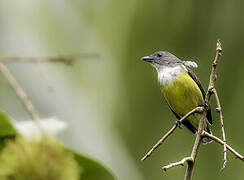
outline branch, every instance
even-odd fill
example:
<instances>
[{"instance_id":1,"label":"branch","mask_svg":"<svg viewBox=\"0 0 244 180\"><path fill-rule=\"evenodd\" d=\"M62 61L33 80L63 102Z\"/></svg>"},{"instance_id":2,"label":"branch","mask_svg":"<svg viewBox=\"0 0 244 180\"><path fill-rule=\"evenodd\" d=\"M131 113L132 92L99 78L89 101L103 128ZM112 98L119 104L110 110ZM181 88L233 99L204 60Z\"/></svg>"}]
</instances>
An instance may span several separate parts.
<instances>
[{"instance_id":1,"label":"branch","mask_svg":"<svg viewBox=\"0 0 244 180\"><path fill-rule=\"evenodd\" d=\"M221 107L219 98L217 92L215 88L213 88L212 92L214 93L216 101L217 107L216 109L219 114L220 118L220 122L222 134L224 144L223 142L223 144L224 152L223 150L224 156L224 160L222 168L222 170L226 167L227 159L227 155L226 150L227 152L226 147L227 149L226 145L227 147L226 142L226 137L224 128L223 115L222 109Z\"/></svg>"},{"instance_id":2,"label":"branch","mask_svg":"<svg viewBox=\"0 0 244 180\"><path fill-rule=\"evenodd\" d=\"M213 92L212 91L214 87L215 82L217 78L217 65L222 54L221 53L222 51L221 44L220 40L217 40L217 42L216 55L214 60L212 64L212 70L210 76L209 84L207 93L205 99L205 103L208 104L209 104L210 98Z\"/></svg>"},{"instance_id":3,"label":"branch","mask_svg":"<svg viewBox=\"0 0 244 180\"><path fill-rule=\"evenodd\" d=\"M201 135L204 129L204 124L207 112L205 107L203 114L202 112L202 114L200 119L197 133L194 145L192 151L191 155L192 161L192 163L188 163L187 169L185 174L185 178L183 179L188 180L190 180L192 175L193 169L195 162L195 160L197 156L199 148L201 143L201 139L202 139Z\"/></svg>"},{"instance_id":4,"label":"branch","mask_svg":"<svg viewBox=\"0 0 244 180\"><path fill-rule=\"evenodd\" d=\"M0 56L0 62L28 62L32 63L39 62L45 62L58 63L62 63L68 65L72 65L76 59L81 58L91 58L98 57L98 54L96 53L85 53L81 54L77 54L64 56L66 55L60 56L48 56L40 57L28 56L24 57L18 56Z\"/></svg>"},{"instance_id":5,"label":"branch","mask_svg":"<svg viewBox=\"0 0 244 180\"><path fill-rule=\"evenodd\" d=\"M224 127L223 119L223 115L222 110L220 105L220 101L218 97L216 89L214 88L214 84L217 78L217 67L220 57L222 54L222 49L220 40L217 40L216 55L212 65L212 69L210 77L208 90L206 95L205 100L206 104L209 104L210 98L213 93L215 96L217 107L216 109L220 116L220 122L222 134L223 139L224 143L223 148L224 146L224 160L222 168L222 171L226 166L227 161L226 146L226 137Z\"/></svg>"},{"instance_id":6,"label":"branch","mask_svg":"<svg viewBox=\"0 0 244 180\"><path fill-rule=\"evenodd\" d=\"M212 89L213 91L215 80L216 82L217 65L221 56L221 52L222 50L220 40L217 40L216 54L212 66L209 83L208 90L205 97L205 102L207 106L205 107L205 111L203 112L200 120L196 138L195 141L191 155L193 162L192 164L188 164L187 169L185 175L185 180L191 180L193 170L195 162L195 160L197 156L199 147L201 143L202 133L204 130L204 123L206 116L209 102L212 94Z\"/></svg>"},{"instance_id":7,"label":"branch","mask_svg":"<svg viewBox=\"0 0 244 180\"><path fill-rule=\"evenodd\" d=\"M12 88L13 88L16 94L22 103L25 107L27 111L31 116L33 120L35 120L39 125L40 119L39 114L38 112L32 103L30 99L27 95L23 88L21 87L12 74L9 70L4 64L0 62L0 70L3 74Z\"/></svg>"},{"instance_id":8,"label":"branch","mask_svg":"<svg viewBox=\"0 0 244 180\"><path fill-rule=\"evenodd\" d=\"M194 162L193 161L192 157L186 157L184 158L180 161L173 163L170 164L161 168L165 171L166 171L170 168L176 167L177 166L181 166L179 165L184 166L184 164L185 162L190 163Z\"/></svg>"},{"instance_id":9,"label":"branch","mask_svg":"<svg viewBox=\"0 0 244 180\"><path fill-rule=\"evenodd\" d=\"M3 74L12 88L13 88L17 96L20 100L24 106L26 110L30 115L34 121L38 124L38 129L39 127L42 132L44 132L41 126L40 121L40 117L38 112L32 103L26 92L24 90L19 84L16 80L15 78L9 70L3 63L4 62L29 62L34 63L36 64L41 75L41 76L50 90L52 87L48 80L48 79L42 67L39 63L42 62L63 63L67 65L71 65L74 61L75 59L80 58L86 58L97 57L98 55L99 54L91 53L93 54L86 53L88 54L79 54L67 56L54 56L38 57L34 57L28 56L30 57L10 56L0 56L0 70Z\"/></svg>"},{"instance_id":10,"label":"branch","mask_svg":"<svg viewBox=\"0 0 244 180\"><path fill-rule=\"evenodd\" d=\"M76 59L81 58L93 58L98 57L98 54L96 53L82 53L84 54L79 54L56 56L45 56L41 57L29 56L0 56L0 62L4 62L8 63L15 62L21 62L34 63L36 66L39 72L41 77L48 89L49 90L53 90L53 88L50 82L49 81L48 77L41 65L40 63L48 63L46 62L55 63L62 63L66 65L72 65Z\"/></svg>"},{"instance_id":11,"label":"branch","mask_svg":"<svg viewBox=\"0 0 244 180\"><path fill-rule=\"evenodd\" d=\"M41 63L39 62L34 63L36 66L41 78L49 91L52 91L53 89L53 87L49 80L48 76Z\"/></svg>"},{"instance_id":12,"label":"branch","mask_svg":"<svg viewBox=\"0 0 244 180\"><path fill-rule=\"evenodd\" d=\"M146 160L164 141L171 135L178 126L177 124L174 124L172 128L156 143L152 148L141 160L142 161ZM187 114L180 119L177 123L182 123L186 118L195 113L201 113L203 111L203 107L196 107L196 108L187 113Z\"/></svg>"},{"instance_id":13,"label":"branch","mask_svg":"<svg viewBox=\"0 0 244 180\"><path fill-rule=\"evenodd\" d=\"M220 145L224 145L222 146L226 145L226 147L232 154L236 156L236 158L240 159L240 160L244 161L244 156L240 154L236 151L230 146L224 142L224 141L213 135L208 133L205 131L203 131L202 136L207 137L220 144Z\"/></svg>"}]
</instances>

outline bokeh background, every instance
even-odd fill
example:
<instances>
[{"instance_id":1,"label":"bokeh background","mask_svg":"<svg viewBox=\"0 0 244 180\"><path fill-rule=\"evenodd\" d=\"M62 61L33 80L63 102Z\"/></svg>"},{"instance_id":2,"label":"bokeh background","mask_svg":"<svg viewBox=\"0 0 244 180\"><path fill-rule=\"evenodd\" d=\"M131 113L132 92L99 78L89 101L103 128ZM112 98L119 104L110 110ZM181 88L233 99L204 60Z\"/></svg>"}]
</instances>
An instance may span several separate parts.
<instances>
[{"instance_id":1,"label":"bokeh background","mask_svg":"<svg viewBox=\"0 0 244 180\"><path fill-rule=\"evenodd\" d=\"M72 67L59 64L43 64L54 90L50 92L45 85L35 65L28 63L7 63L8 66L29 95L43 118L54 116L68 123L68 129L58 137L66 145L101 162L112 171L119 180L154 180L163 179L174 180L183 178L185 169L180 167L170 170L166 173L161 170L162 166L178 160L190 154L195 137L184 128L175 132L160 148L151 158L144 162L139 161L145 152L171 127L175 120L160 92L157 82L157 74L153 68L139 59L143 56L148 55L158 50L167 50L184 60L195 60L199 66L195 71L205 88L208 83L211 64L215 54L216 39L221 38L223 45L223 55L218 68L218 79L216 85L224 112L227 142L239 151L244 153L243 132L244 83L243 78L244 57L243 53L244 35L244 16L243 12L244 4L242 0L202 1L190 0L180 1L158 0L125 0L121 1L111 0L24 0L20 1L6 0L0 0L0 55L35 56L58 55L65 55L81 53L97 53L100 57L92 58L79 58ZM194 172L194 179L202 180L211 179L244 179L244 168L243 163L235 159L232 154L228 154L228 162L225 170L220 172L223 160L223 149L215 143L201 147ZM17 120L22 121L30 118L14 93L4 78L0 75L0 108ZM218 118L213 110L214 122L212 130L216 135L221 136ZM216 104L212 102L213 109Z\"/></svg>"}]
</instances>

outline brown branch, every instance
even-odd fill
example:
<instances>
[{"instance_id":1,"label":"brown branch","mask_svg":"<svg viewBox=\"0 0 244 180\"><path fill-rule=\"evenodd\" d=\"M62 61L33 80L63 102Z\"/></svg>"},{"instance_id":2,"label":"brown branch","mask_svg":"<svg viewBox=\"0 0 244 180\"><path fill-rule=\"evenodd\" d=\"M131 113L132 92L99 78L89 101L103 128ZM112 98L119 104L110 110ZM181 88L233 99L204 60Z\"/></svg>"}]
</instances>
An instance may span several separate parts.
<instances>
[{"instance_id":1,"label":"brown branch","mask_svg":"<svg viewBox=\"0 0 244 180\"><path fill-rule=\"evenodd\" d=\"M191 180L193 170L195 162L195 160L197 156L199 147L201 143L202 136L201 136L204 129L204 123L206 116L208 107L209 107L208 105L210 101L211 96L213 92L212 91L214 88L214 84L216 80L217 66L218 63L221 56L222 49L220 40L217 40L216 54L212 66L209 83L208 90L205 97L205 102L207 106L205 107L205 111L203 112L200 120L196 138L195 141L191 155L193 162L188 164L185 175L185 180Z\"/></svg>"},{"instance_id":2,"label":"brown branch","mask_svg":"<svg viewBox=\"0 0 244 180\"><path fill-rule=\"evenodd\" d=\"M81 58L91 58L98 57L98 54L96 53L84 53L82 54L78 54L63 56L46 56L42 57L28 56L24 57L18 56L0 56L0 62L28 62L32 63L39 62L45 63L44 62L58 63L62 63L68 65L72 65L76 59Z\"/></svg>"},{"instance_id":3,"label":"brown branch","mask_svg":"<svg viewBox=\"0 0 244 180\"><path fill-rule=\"evenodd\" d=\"M226 145L226 147L232 154L236 156L236 158L240 159L240 160L244 161L244 156L240 154L230 146L224 142L224 141L213 135L208 133L205 131L203 131L202 134L203 137L207 137L220 144L220 145L224 145L222 146Z\"/></svg>"},{"instance_id":4,"label":"brown branch","mask_svg":"<svg viewBox=\"0 0 244 180\"><path fill-rule=\"evenodd\" d=\"M9 70L4 64L0 62L0 70L3 74L12 88L13 88L16 94L22 103L25 107L27 111L31 116L33 120L35 120L39 125L40 119L39 114L38 112L32 103L30 99L27 95L23 88L21 87L12 74Z\"/></svg>"},{"instance_id":5,"label":"brown branch","mask_svg":"<svg viewBox=\"0 0 244 180\"><path fill-rule=\"evenodd\" d=\"M188 161L188 165L186 170L185 177L184 179L186 180L190 180L192 176L193 169L195 162L198 152L201 142L202 137L201 136L202 133L204 129L204 124L207 112L205 108L204 111L201 116L199 123L198 129L195 141L192 151L191 155L192 161L189 163Z\"/></svg>"},{"instance_id":6,"label":"brown branch","mask_svg":"<svg viewBox=\"0 0 244 180\"><path fill-rule=\"evenodd\" d=\"M165 171L169 169L174 167L178 166L182 165L180 166L184 166L185 161L186 162L189 163L190 162L191 164L192 160L193 162L192 157L186 157L184 158L180 161L173 163L170 164L163 167L161 168Z\"/></svg>"},{"instance_id":7,"label":"brown branch","mask_svg":"<svg viewBox=\"0 0 244 180\"><path fill-rule=\"evenodd\" d=\"M219 114L220 118L220 122L222 134L224 144L223 142L223 144L224 152L223 150L224 156L224 161L223 163L222 170L226 167L227 159L227 154L226 150L227 152L226 148L227 149L226 145L227 147L226 142L226 137L224 128L223 115L222 109L221 107L219 98L217 92L215 88L214 87L212 91L215 97L216 102L217 106L217 108L216 109Z\"/></svg>"},{"instance_id":8,"label":"brown branch","mask_svg":"<svg viewBox=\"0 0 244 180\"><path fill-rule=\"evenodd\" d=\"M141 160L142 161L146 160L164 141L172 134L177 127L177 124L174 124L172 128L156 143L151 149ZM203 107L196 107L196 108L187 113L187 114L180 119L178 123L182 123L186 118L195 113L201 113L203 111Z\"/></svg>"},{"instance_id":9,"label":"brown branch","mask_svg":"<svg viewBox=\"0 0 244 180\"><path fill-rule=\"evenodd\" d=\"M48 90L52 90L53 88L50 82L49 81L48 77L44 70L40 64L41 63L45 63L49 62L50 63L62 63L68 65L72 65L76 59L81 58L93 58L98 57L98 54L96 53L84 53L82 54L76 54L65 56L66 55L60 56L45 56L41 57L29 56L0 56L0 62L4 62L8 63L15 62L21 62L34 63L36 66L40 74L40 76L44 82L48 89Z\"/></svg>"},{"instance_id":10,"label":"brown branch","mask_svg":"<svg viewBox=\"0 0 244 180\"><path fill-rule=\"evenodd\" d=\"M73 63L75 59L80 58L87 58L96 57L99 55L94 53L90 54L88 53L86 54L79 54L67 56L54 56L38 57L34 57L28 56L30 57L12 56L0 56L0 70L3 74L12 88L13 88L17 96L20 100L24 106L26 110L30 115L34 121L38 124L38 128L44 132L41 126L40 121L40 117L38 112L32 103L30 99L27 94L17 81L14 76L9 70L3 63L4 62L28 62L35 63L39 69L38 69L41 75L41 76L46 83L49 89L51 89L52 88L45 73L39 63L43 62L47 62L58 63L56 62L63 63L69 65Z\"/></svg>"},{"instance_id":11,"label":"brown branch","mask_svg":"<svg viewBox=\"0 0 244 180\"><path fill-rule=\"evenodd\" d=\"M212 69L210 77L208 90L206 95L205 100L206 104L209 104L210 98L213 93L215 96L217 106L217 110L220 116L220 120L222 135L224 143L225 142L223 146L224 148L224 160L222 168L222 171L225 167L227 162L226 145L226 137L224 127L223 118L223 114L221 108L219 99L217 93L216 89L214 88L214 84L217 78L217 67L222 51L221 43L220 40L217 40L216 55L212 65Z\"/></svg>"},{"instance_id":12,"label":"brown branch","mask_svg":"<svg viewBox=\"0 0 244 180\"><path fill-rule=\"evenodd\" d=\"M221 49L221 44L220 40L217 40L217 42L216 55L214 60L212 64L212 68L210 76L209 84L207 93L205 99L205 103L208 104L209 104L210 98L213 92L212 91L214 87L215 82L217 78L217 65L221 56L222 48Z\"/></svg>"},{"instance_id":13,"label":"brown branch","mask_svg":"<svg viewBox=\"0 0 244 180\"><path fill-rule=\"evenodd\" d=\"M40 62L36 62L35 64L39 73L41 78L49 91L52 91L53 89L53 87L49 80L48 76L41 63Z\"/></svg>"}]
</instances>

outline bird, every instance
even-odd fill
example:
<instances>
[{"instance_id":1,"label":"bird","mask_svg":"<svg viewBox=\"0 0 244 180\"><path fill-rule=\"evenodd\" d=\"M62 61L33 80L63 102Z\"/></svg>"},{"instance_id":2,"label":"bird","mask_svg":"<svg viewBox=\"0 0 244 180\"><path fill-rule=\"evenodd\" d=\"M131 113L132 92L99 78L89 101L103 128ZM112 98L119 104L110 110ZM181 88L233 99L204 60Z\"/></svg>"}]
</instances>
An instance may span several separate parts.
<instances>
[{"instance_id":1,"label":"bird","mask_svg":"<svg viewBox=\"0 0 244 180\"><path fill-rule=\"evenodd\" d=\"M165 51L158 51L151 55L143 57L140 59L150 64L157 70L158 76L158 80L160 87L160 89L170 109L177 118L176 124L181 127L181 125L179 122L180 118L181 118L196 107L205 105L204 99L205 97L205 92L198 78L190 68L197 68L198 66L196 62L192 61L183 61L174 55L169 52ZM198 126L201 116L200 114L196 113L191 115L181 123L194 134L198 133L197 132ZM209 105L204 124L204 130L211 134L210 125L212 125L212 120L211 109ZM211 142L210 138L204 137L202 140L203 144L207 144Z\"/></svg>"}]
</instances>

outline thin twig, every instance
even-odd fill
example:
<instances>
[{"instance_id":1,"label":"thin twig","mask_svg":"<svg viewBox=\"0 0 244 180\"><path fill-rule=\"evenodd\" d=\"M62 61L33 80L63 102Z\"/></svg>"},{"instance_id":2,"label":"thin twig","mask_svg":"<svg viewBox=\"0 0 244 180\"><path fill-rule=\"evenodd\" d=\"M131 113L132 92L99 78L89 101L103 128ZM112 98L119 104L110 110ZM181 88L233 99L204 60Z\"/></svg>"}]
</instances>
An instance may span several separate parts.
<instances>
[{"instance_id":1,"label":"thin twig","mask_svg":"<svg viewBox=\"0 0 244 180\"><path fill-rule=\"evenodd\" d=\"M146 160L164 141L172 134L177 127L177 126L175 123L172 128L156 143L151 149L141 160L142 161ZM201 113L203 111L203 107L196 107L196 108L192 110L189 112L179 120L179 123L182 123L186 118L195 113Z\"/></svg>"},{"instance_id":2,"label":"thin twig","mask_svg":"<svg viewBox=\"0 0 244 180\"><path fill-rule=\"evenodd\" d=\"M47 74L43 68L42 64L39 63L41 62L36 62L35 64L40 75L40 76L44 83L47 87L49 91L52 91L53 89L53 87L50 82Z\"/></svg>"},{"instance_id":3,"label":"thin twig","mask_svg":"<svg viewBox=\"0 0 244 180\"><path fill-rule=\"evenodd\" d=\"M224 128L223 115L222 109L221 107L219 98L217 92L215 88L214 87L212 91L215 96L217 107L216 109L219 114L220 118L220 122L222 134L224 145L223 143L224 152L223 150L224 156L224 160L222 168L222 170L226 167L227 159L227 154L226 150L227 152L226 148L227 144L226 146L226 137Z\"/></svg>"},{"instance_id":4,"label":"thin twig","mask_svg":"<svg viewBox=\"0 0 244 180\"><path fill-rule=\"evenodd\" d=\"M207 137L220 144L220 145L224 145L222 146L226 145L226 148L239 159L243 161L244 161L244 156L240 154L230 146L224 142L224 141L213 135L208 133L209 132L203 131L202 136Z\"/></svg>"},{"instance_id":5,"label":"thin twig","mask_svg":"<svg viewBox=\"0 0 244 180\"><path fill-rule=\"evenodd\" d=\"M216 55L212 65L212 69L210 77L209 85L205 100L206 104L209 104L210 98L213 93L215 96L217 106L217 110L220 116L220 122L222 134L223 140L225 142L223 146L224 150L223 152L224 154L224 159L223 163L222 170L226 167L227 160L226 145L226 137L224 128L223 117L223 113L220 105L220 101L218 97L216 89L214 88L214 84L217 78L217 66L220 58L222 54L222 49L220 40L217 40Z\"/></svg>"},{"instance_id":6,"label":"thin twig","mask_svg":"<svg viewBox=\"0 0 244 180\"><path fill-rule=\"evenodd\" d=\"M202 139L201 135L204 129L204 124L207 112L205 108L203 112L199 121L199 124L197 133L194 145L192 151L191 155L192 161L189 163L188 161L188 165L186 171L184 180L190 180L192 176L193 169L195 162L198 152L201 142L201 138Z\"/></svg>"},{"instance_id":7,"label":"thin twig","mask_svg":"<svg viewBox=\"0 0 244 180\"><path fill-rule=\"evenodd\" d=\"M40 119L38 111L36 109L32 103L30 99L27 95L23 88L21 87L12 74L9 70L4 64L0 62L0 70L3 74L12 88L13 88L16 94L22 103L25 107L27 111L31 116L33 120L35 120L39 125L40 123Z\"/></svg>"},{"instance_id":8,"label":"thin twig","mask_svg":"<svg viewBox=\"0 0 244 180\"><path fill-rule=\"evenodd\" d=\"M204 123L206 116L207 112L207 108L210 106L206 107L205 106L205 110L202 114L200 120L196 138L191 155L192 159L193 159L193 163L188 163L187 169L185 175L185 180L191 180L193 170L195 162L195 161L201 141L202 136L201 135L204 129ZM205 101L206 105L208 105L210 101L211 96L213 92L212 91L214 87L214 84L216 80L217 76L216 77L217 71L217 65L221 56L222 49L220 40L217 40L216 51L215 59L214 60L212 66L209 83L208 90L205 97Z\"/></svg>"},{"instance_id":9,"label":"thin twig","mask_svg":"<svg viewBox=\"0 0 244 180\"><path fill-rule=\"evenodd\" d=\"M208 90L206 94L205 101L206 104L209 104L210 98L213 93L212 91L214 87L214 84L217 78L217 65L222 54L221 55L222 49L220 40L217 40L217 42L216 53L215 58L212 64L212 69L211 71L209 83Z\"/></svg>"},{"instance_id":10,"label":"thin twig","mask_svg":"<svg viewBox=\"0 0 244 180\"><path fill-rule=\"evenodd\" d=\"M41 57L29 56L24 57L18 56L0 56L0 62L31 62L29 63L38 62L46 62L59 63L63 63L67 65L72 65L76 59L81 58L91 58L98 57L98 54L96 53L85 53L81 54L77 54L64 56L45 56Z\"/></svg>"},{"instance_id":11,"label":"thin twig","mask_svg":"<svg viewBox=\"0 0 244 180\"><path fill-rule=\"evenodd\" d=\"M177 166L181 166L179 165L184 166L184 163L189 161L192 162L192 160L193 162L192 157L186 157L184 158L180 161L173 163L170 164L163 167L161 168L165 171L166 171L170 168L176 167Z\"/></svg>"}]
</instances>

